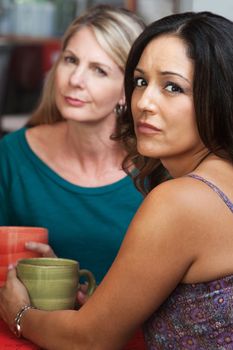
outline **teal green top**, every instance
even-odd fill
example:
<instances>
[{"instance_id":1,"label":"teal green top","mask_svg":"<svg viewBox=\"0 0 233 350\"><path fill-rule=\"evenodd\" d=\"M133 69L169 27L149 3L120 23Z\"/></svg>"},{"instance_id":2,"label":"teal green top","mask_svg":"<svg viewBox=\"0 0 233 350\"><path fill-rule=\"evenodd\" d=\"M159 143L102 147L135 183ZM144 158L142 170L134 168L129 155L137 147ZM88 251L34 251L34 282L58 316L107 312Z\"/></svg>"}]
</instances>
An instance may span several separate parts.
<instances>
[{"instance_id":1,"label":"teal green top","mask_svg":"<svg viewBox=\"0 0 233 350\"><path fill-rule=\"evenodd\" d=\"M59 257L71 258L79 261L81 268L90 269L95 275L98 284L101 281L114 260L128 226L143 198L135 188L132 181L128 176L112 184L95 188L80 187L69 182L62 178L44 163L31 149L25 137L25 127L17 131L7 135L0 140L0 225L23 226L41 226L49 229L49 243Z\"/></svg>"}]
</instances>

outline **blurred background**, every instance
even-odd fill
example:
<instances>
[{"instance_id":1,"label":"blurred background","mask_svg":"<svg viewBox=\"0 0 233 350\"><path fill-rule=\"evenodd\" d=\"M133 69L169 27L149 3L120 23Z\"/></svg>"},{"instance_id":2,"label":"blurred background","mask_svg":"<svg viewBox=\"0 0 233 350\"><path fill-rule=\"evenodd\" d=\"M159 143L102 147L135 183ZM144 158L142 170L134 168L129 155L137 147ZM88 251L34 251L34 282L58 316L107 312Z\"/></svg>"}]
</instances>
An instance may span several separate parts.
<instances>
[{"instance_id":1,"label":"blurred background","mask_svg":"<svg viewBox=\"0 0 233 350\"><path fill-rule=\"evenodd\" d=\"M0 137L6 133L15 130L24 124L31 112L35 107L38 101L45 76L57 56L60 46L60 39L68 25L75 17L80 15L88 7L99 4L110 4L121 7L127 8L141 15L147 23L169 14L187 11L199 11L208 10L222 15L233 20L233 0L227 0L112 0L104 1L92 0L0 0Z\"/></svg>"}]
</instances>

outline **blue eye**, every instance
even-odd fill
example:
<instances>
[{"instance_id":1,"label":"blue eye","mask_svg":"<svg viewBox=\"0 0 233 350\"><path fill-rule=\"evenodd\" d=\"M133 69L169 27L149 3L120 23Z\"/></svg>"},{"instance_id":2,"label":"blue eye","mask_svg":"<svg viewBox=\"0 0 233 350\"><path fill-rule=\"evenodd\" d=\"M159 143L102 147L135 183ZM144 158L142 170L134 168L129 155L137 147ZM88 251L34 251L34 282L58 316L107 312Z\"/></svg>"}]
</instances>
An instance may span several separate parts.
<instances>
[{"instance_id":1,"label":"blue eye","mask_svg":"<svg viewBox=\"0 0 233 350\"><path fill-rule=\"evenodd\" d=\"M141 77L134 77L133 81L134 83L134 87L140 87L147 86L147 83L145 79Z\"/></svg>"},{"instance_id":2,"label":"blue eye","mask_svg":"<svg viewBox=\"0 0 233 350\"><path fill-rule=\"evenodd\" d=\"M165 90L166 90L171 93L183 93L184 91L180 86L175 83L171 82L167 82L165 86Z\"/></svg>"}]
</instances>

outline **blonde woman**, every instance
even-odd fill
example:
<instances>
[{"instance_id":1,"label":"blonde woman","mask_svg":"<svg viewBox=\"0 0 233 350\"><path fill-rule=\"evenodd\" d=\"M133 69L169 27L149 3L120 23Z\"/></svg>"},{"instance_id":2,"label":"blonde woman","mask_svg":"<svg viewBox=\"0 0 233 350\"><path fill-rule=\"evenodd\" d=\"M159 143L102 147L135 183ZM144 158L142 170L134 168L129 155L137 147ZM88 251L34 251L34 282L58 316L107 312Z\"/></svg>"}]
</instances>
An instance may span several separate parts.
<instances>
[{"instance_id":1,"label":"blonde woman","mask_svg":"<svg viewBox=\"0 0 233 350\"><path fill-rule=\"evenodd\" d=\"M41 101L26 127L3 138L0 143L0 199L3 204L0 209L0 225L45 226L49 231L49 246L28 242L28 249L40 251L44 256L54 255L79 260L81 267L87 268L93 272L99 285L111 265L118 251L129 223L142 200L142 196L135 188L131 179L122 169L122 162L126 152L122 144L111 139L125 110L125 97L123 85L125 65L128 53L134 41L144 28L144 22L137 16L128 10L101 5L90 9L72 22L63 37L60 55L47 77ZM79 303L85 302L85 294L79 292Z\"/></svg>"}]
</instances>

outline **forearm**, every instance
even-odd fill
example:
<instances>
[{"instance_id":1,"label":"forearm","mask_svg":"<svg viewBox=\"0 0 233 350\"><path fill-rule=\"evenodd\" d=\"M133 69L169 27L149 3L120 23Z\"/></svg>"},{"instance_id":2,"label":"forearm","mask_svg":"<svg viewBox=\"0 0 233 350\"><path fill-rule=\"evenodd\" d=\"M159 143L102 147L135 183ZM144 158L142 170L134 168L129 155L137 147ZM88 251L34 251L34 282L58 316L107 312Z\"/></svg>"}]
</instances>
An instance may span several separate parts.
<instances>
[{"instance_id":1,"label":"forearm","mask_svg":"<svg viewBox=\"0 0 233 350\"><path fill-rule=\"evenodd\" d=\"M128 301L127 293L123 292L123 299L119 306L118 300L119 290L114 291L114 286L110 285L110 289L101 291L104 288L99 286L88 302L79 310L73 311L64 310L62 311L45 311L28 308L24 312L24 306L31 304L26 289L16 277L16 271L13 269L8 272L8 278L5 286L0 289L0 314L12 330L17 326L18 334L23 336L44 349L51 350L75 350L117 350L121 349L139 323L133 324L130 319L135 319L127 309L125 311L125 296ZM17 315L15 323L14 321Z\"/></svg>"},{"instance_id":2,"label":"forearm","mask_svg":"<svg viewBox=\"0 0 233 350\"><path fill-rule=\"evenodd\" d=\"M84 350L93 349L91 342L91 338L89 335L88 329L83 329L83 324L78 322L78 311L57 311L49 312L37 310L28 310L23 317L22 322L22 330L23 336L44 349L53 350L71 350L75 349Z\"/></svg>"}]
</instances>

